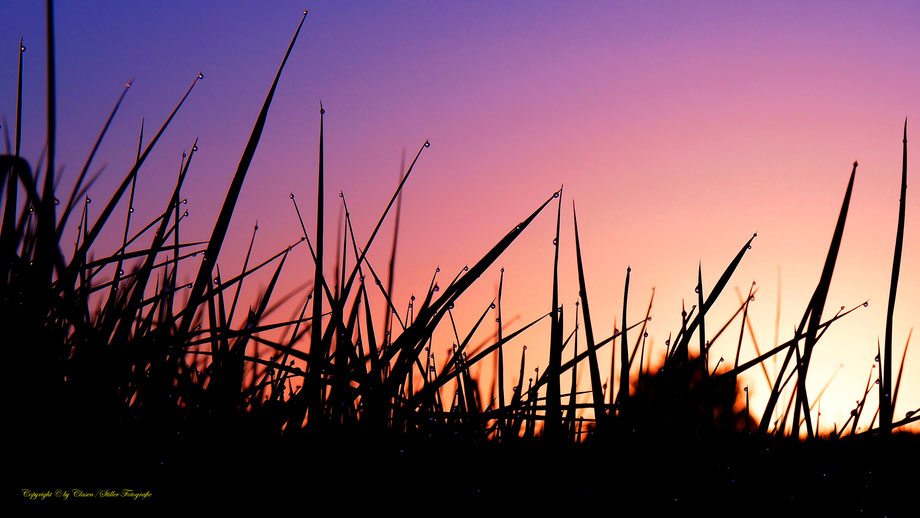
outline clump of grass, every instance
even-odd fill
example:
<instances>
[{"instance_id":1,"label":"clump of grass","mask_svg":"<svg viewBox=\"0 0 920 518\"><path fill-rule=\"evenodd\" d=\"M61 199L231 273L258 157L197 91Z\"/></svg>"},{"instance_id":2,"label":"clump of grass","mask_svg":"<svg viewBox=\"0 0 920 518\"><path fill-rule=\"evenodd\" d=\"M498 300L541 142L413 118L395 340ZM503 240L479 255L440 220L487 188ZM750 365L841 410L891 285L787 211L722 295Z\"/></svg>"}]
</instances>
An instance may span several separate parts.
<instances>
[{"instance_id":1,"label":"clump of grass","mask_svg":"<svg viewBox=\"0 0 920 518\"><path fill-rule=\"evenodd\" d=\"M194 466L198 453L219 464L227 451L246 458L266 445L297 449L284 473L296 472L304 464L358 459L368 446L382 440L402 445L493 444L513 453L520 444L547 445L544 474L554 465L552 454L574 445L591 444L635 465L647 449L628 451L620 445L643 441L646 448L738 437L756 446L771 436L788 436L797 439L802 422L812 443L818 436L810 418L815 402L808 399L805 382L814 347L828 327L860 306L822 320L855 178L854 164L821 278L793 338L745 363L739 362L743 331L755 287L714 334L711 312L757 235L747 240L707 291L700 264L694 305L682 314L681 329L667 343L664 365L655 372L644 366L652 300L642 321L627 322L630 268L626 271L621 328L602 341L595 334L575 207L573 211L579 299L567 334L558 283L563 190L552 193L483 256L441 286L437 268L425 295L410 300L403 319L392 296L396 240L391 247L386 283L367 256L395 203L397 231L401 192L430 142L421 145L367 239L359 246L344 193L340 194L344 217L333 276L327 274L324 223L324 109L320 106L317 225L311 241L293 193L289 194L303 231L289 246L249 268L256 227L241 272L225 281L218 266L232 216L267 118L273 95L306 17L305 10L262 106L209 238L200 242L180 240L182 187L191 169L198 142L192 143L171 195L159 215L129 239L136 179L147 157L203 75L198 75L154 136L143 146L143 122L136 160L94 222L89 223L86 172L131 83L122 91L58 217L54 186L54 62L49 58L49 142L43 187L39 172L19 156L20 95L14 152L0 157L4 217L0 229L0 326L8 332L21 437L26 444L116 444L122 450L144 443L144 453L111 456L110 462L134 472L165 465ZM471 329L458 331L454 319L455 304L554 200L557 206L551 302L546 313L506 334L502 317L502 286ZM896 423L892 417L902 370L891 391L891 326L903 238L906 188L906 123L901 198L880 392L879 432L885 435L920 418L915 411ZM520 335L549 316L549 363L525 383L524 353L510 399L504 392L504 352ZM738 375L785 351L785 357L759 425L750 413L747 387L739 387ZM49 452L18 463L24 478L49 484L45 466L61 466L60 480L72 479L93 455L77 452L62 461ZM277 296L278 280L290 253L305 242L313 261L312 279L288 294ZM272 268L271 279L240 324L235 316L243 283L256 273ZM122 247L112 252L99 251L97 238L107 225L118 225L114 214L130 187ZM712 361L708 352L739 314L742 326L734 362ZM435 331L449 320L456 341L447 358L439 363L431 348ZM475 372L487 359L497 362L498 399L481 391ZM64 253L63 227L82 204L80 231L73 255ZM497 333L478 348L470 344L491 310L498 309ZM271 321L271 314L290 299L299 299L298 312L288 320ZM668 446L662 459L700 463L711 476L704 451L683 458ZM194 283L178 285L178 271L200 255ZM610 344L611 377L602 383L598 355ZM586 359L591 389L579 392L577 369ZM374 319L372 296L384 300L385 317ZM784 412L775 411L787 385L793 393ZM872 376L854 416L851 437L871 387ZM97 470L102 478L118 471L107 464ZM570 392L563 393L562 378L571 371ZM49 48L53 49L53 24L49 9ZM322 469L314 471L310 482L320 484ZM574 351L571 360L562 361L570 342ZM577 348L582 320L585 346ZM344 494L350 486L346 479L336 490ZM618 355L619 387L613 388ZM638 375L630 376L638 352Z\"/></svg>"}]
</instances>

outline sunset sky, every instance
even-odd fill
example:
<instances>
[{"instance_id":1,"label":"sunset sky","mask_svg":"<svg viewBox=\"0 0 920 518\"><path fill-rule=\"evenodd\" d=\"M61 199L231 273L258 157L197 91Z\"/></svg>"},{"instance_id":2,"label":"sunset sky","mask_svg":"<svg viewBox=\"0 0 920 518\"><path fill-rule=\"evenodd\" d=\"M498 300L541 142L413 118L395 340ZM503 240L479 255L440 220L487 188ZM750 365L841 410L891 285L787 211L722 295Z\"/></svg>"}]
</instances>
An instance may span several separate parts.
<instances>
[{"instance_id":1,"label":"sunset sky","mask_svg":"<svg viewBox=\"0 0 920 518\"><path fill-rule=\"evenodd\" d=\"M326 248L332 266L341 190L346 195L358 240L364 242L399 181L401 151L410 159L430 139L404 190L395 297L404 309L411 294L423 296L437 265L444 285L563 185L560 285L568 335L578 294L571 207L576 202L595 334L605 339L621 321L624 278L631 266L629 321L640 321L655 287L649 338L659 363L666 338L679 330L681 300L692 306L699 264L706 292L754 232L758 235L706 324L716 330L738 306L735 285L745 294L754 280L759 291L749 313L761 351L790 338L818 281L852 165L859 162L846 230L825 313L870 301L834 327L819 341L808 377L809 396L815 396L841 366L821 401L823 431L843 422L864 390L884 329L897 217L904 117L910 140L920 119L920 5L915 2L477 2L325 2L60 2L56 7L58 167L64 167L61 188L68 191L126 80L135 79L94 165L108 165L89 195L104 201L134 163L140 121L145 117L147 142L200 71L205 74L139 174L138 226L162 212L177 175L181 155L197 137L199 148L183 192L191 213L182 238L205 241L280 61L305 8L310 11L280 82L219 262L222 271L238 272L256 220L260 227L253 258L260 261L300 238L301 229L287 194L295 193L308 229L314 228L320 100L325 108ZM505 268L503 313L513 330L550 310L556 204L552 204L461 300L455 315L462 334L495 297L501 267ZM7 1L0 16L0 115L14 125L19 36L25 39L23 154L34 165L45 141L45 17L43 2ZM920 162L909 148L907 224L894 333L895 374L910 330L920 326L920 199L913 186ZM547 367L548 321L507 348L508 389L516 379L522 345L527 345L528 372ZM894 419L920 407L920 351L909 350ZM307 249L299 247L286 265L285 286L290 289L312 276ZM385 271L393 230L389 220L368 257L379 273ZM754 414L759 415L770 392L759 369L741 380L750 386ZM735 322L710 356L732 362L739 329ZM440 362L454 339L446 331L434 348ZM862 422L867 425L878 399L874 389ZM601 351L603 377L609 369L609 345ZM477 335L476 344L495 332L493 323ZM755 357L746 339L741 361ZM482 371L483 386L491 383L491 370ZM779 337L774 333L780 292ZM103 250L117 247L113 232Z\"/></svg>"}]
</instances>

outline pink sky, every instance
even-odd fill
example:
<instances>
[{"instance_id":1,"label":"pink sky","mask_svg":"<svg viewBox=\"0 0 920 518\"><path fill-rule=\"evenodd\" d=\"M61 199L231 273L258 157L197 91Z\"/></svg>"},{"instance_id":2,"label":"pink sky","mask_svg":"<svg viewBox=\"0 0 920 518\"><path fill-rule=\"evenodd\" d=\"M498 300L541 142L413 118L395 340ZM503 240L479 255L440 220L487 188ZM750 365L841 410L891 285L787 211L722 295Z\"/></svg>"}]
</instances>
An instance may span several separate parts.
<instances>
[{"instance_id":1,"label":"pink sky","mask_svg":"<svg viewBox=\"0 0 920 518\"><path fill-rule=\"evenodd\" d=\"M697 266L701 263L707 291L750 234L759 234L706 325L716 329L736 307L735 285L745 292L754 280L760 290L749 312L762 349L773 345L779 275L782 282L780 342L788 339L817 283L853 160L859 163L852 204L826 313L870 299L870 304L827 332L817 347L808 379L809 394L817 394L839 365L843 365L822 401L822 424L842 423L862 393L883 329L897 213L903 121L920 121L920 48L916 36L920 13L917 3L788 2L742 3L400 2L396 3L274 2L268 8L245 2L160 3L143 6L114 2L62 3L57 7L58 164L66 168L62 186L69 186L126 79L136 78L96 163L109 165L90 195L105 199L133 162L140 119L146 117L148 135L153 133L200 70L205 75L141 172L138 218L152 217L167 200L183 151L198 137L200 149L185 191L191 216L184 237L205 241L276 68L304 8L311 10L281 81L220 260L221 270L238 270L255 220L261 224L254 258L263 259L299 237L300 230L287 195L295 192L309 230L314 216L319 100L325 105L327 236L335 232L340 190L345 191L360 240L364 241L397 183L401 149L411 157L426 139L431 139L405 189L395 297L403 304L426 289L436 265L445 280L483 255L500 237L564 183L560 299L570 309L578 297L570 203L576 201L596 335L609 336L621 307L625 269L631 265L630 321L642 319L652 287L657 288L649 333L660 354L667 335L678 330L681 298L693 305ZM505 267L504 314L521 316L513 328L549 310L555 208L553 204L461 301L456 317L462 333L495 295L500 267ZM34 162L44 141L44 11L38 3L4 5L0 59L0 113L13 120L18 36L26 41L23 155ZM920 229L918 197L909 188L904 255L894 334L896 363L911 328L920 326ZM506 368L516 373L521 345L528 345L528 371L546 366L547 323L508 348ZM909 352L895 417L920 406L920 354ZM307 249L297 249L285 277L292 287L309 273ZM392 226L387 224L369 258L380 272L385 270ZM757 372L747 378L756 412L770 392ZM738 331L734 324L723 346L729 362ZM445 332L434 348L441 358L453 339ZM909 175L918 169L915 153L909 159ZM741 359L754 356L747 342ZM875 391L866 412L874 412Z\"/></svg>"}]
</instances>

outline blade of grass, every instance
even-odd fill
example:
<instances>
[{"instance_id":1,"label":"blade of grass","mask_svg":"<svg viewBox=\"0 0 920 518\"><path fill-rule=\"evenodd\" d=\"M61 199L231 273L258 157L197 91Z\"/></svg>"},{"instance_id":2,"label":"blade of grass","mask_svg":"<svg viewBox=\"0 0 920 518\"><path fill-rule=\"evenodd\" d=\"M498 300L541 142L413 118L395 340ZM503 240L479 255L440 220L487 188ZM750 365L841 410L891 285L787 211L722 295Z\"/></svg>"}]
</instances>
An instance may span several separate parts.
<instances>
[{"instance_id":1,"label":"blade of grass","mask_svg":"<svg viewBox=\"0 0 920 518\"><path fill-rule=\"evenodd\" d=\"M907 180L907 122L905 118L903 140L902 170L897 230L892 269L887 313L886 318L885 339L882 372L882 384L880 392L880 426L883 435L887 436L891 434L893 413L892 389L891 385L893 326L895 303L899 278L904 236Z\"/></svg>"},{"instance_id":2,"label":"blade of grass","mask_svg":"<svg viewBox=\"0 0 920 518\"><path fill-rule=\"evenodd\" d=\"M561 383L559 371L562 361L562 309L559 305L558 282L559 242L561 222L561 213L562 193L561 188L558 195L556 231L553 241L554 252L551 313L549 362L546 370L549 377L546 392L547 402L546 419L544 431L547 440L557 441L562 439L561 388Z\"/></svg>"},{"instance_id":3,"label":"blade of grass","mask_svg":"<svg viewBox=\"0 0 920 518\"><path fill-rule=\"evenodd\" d=\"M598 430L602 430L605 415L603 390L599 370L599 365L595 348L595 343L587 293L577 221L577 216L573 199L573 216L578 274L580 296L586 336L588 358L596 425ZM576 351L575 358L578 356Z\"/></svg>"},{"instance_id":4,"label":"blade of grass","mask_svg":"<svg viewBox=\"0 0 920 518\"><path fill-rule=\"evenodd\" d=\"M817 341L816 336L827 297L836 261L841 243L854 181L857 166L857 162L854 162L838 220L827 257L818 286L812 298L810 317L798 377L798 402L795 408L795 418L793 422L793 436L798 438L798 418L801 411L805 410L805 420L809 440L814 436L811 422L805 381L812 354Z\"/></svg>"},{"instance_id":5,"label":"blade of grass","mask_svg":"<svg viewBox=\"0 0 920 518\"><path fill-rule=\"evenodd\" d=\"M249 140L241 158L212 232L208 247L200 267L180 323L177 332L181 336L188 332L196 310L201 301L205 286L210 282L212 268L215 264L228 229L233 210L238 199L247 172L258 145L272 99L283 69L289 57L301 28L306 18L305 10L300 22L276 74L256 122Z\"/></svg>"}]
</instances>

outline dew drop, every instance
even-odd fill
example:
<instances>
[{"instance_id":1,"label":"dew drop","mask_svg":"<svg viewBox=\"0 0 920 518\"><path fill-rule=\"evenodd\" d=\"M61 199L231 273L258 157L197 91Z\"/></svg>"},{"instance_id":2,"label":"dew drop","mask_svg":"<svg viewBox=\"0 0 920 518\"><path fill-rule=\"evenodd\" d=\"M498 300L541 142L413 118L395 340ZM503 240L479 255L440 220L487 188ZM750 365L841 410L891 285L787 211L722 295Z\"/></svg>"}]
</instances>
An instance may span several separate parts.
<instances>
[{"instance_id":1,"label":"dew drop","mask_svg":"<svg viewBox=\"0 0 920 518\"><path fill-rule=\"evenodd\" d=\"M454 309L454 305L455 304L451 303L448 308L448 309L452 309L450 310Z\"/></svg>"},{"instance_id":2,"label":"dew drop","mask_svg":"<svg viewBox=\"0 0 920 518\"><path fill-rule=\"evenodd\" d=\"M670 339L666 340L665 344L666 346L670 346Z\"/></svg>"},{"instance_id":3,"label":"dew drop","mask_svg":"<svg viewBox=\"0 0 920 518\"><path fill-rule=\"evenodd\" d=\"M183 217L187 217L189 216L189 212L190 211L186 210L183 215Z\"/></svg>"},{"instance_id":4,"label":"dew drop","mask_svg":"<svg viewBox=\"0 0 920 518\"><path fill-rule=\"evenodd\" d=\"M744 387L744 392L748 392L748 390L749 390L747 386Z\"/></svg>"},{"instance_id":5,"label":"dew drop","mask_svg":"<svg viewBox=\"0 0 920 518\"><path fill-rule=\"evenodd\" d=\"M414 301L416 298L413 294L410 298L411 301Z\"/></svg>"},{"instance_id":6,"label":"dew drop","mask_svg":"<svg viewBox=\"0 0 920 518\"><path fill-rule=\"evenodd\" d=\"M463 271L465 272L469 270L468 266L464 266Z\"/></svg>"},{"instance_id":7,"label":"dew drop","mask_svg":"<svg viewBox=\"0 0 920 518\"><path fill-rule=\"evenodd\" d=\"M844 310L845 308L846 307L842 305L840 308L840 310Z\"/></svg>"},{"instance_id":8,"label":"dew drop","mask_svg":"<svg viewBox=\"0 0 920 518\"><path fill-rule=\"evenodd\" d=\"M493 304L490 304L490 309L495 309L496 307L495 303L491 303Z\"/></svg>"},{"instance_id":9,"label":"dew drop","mask_svg":"<svg viewBox=\"0 0 920 518\"><path fill-rule=\"evenodd\" d=\"M562 313L562 307L559 307L557 310L558 313Z\"/></svg>"},{"instance_id":10,"label":"dew drop","mask_svg":"<svg viewBox=\"0 0 920 518\"><path fill-rule=\"evenodd\" d=\"M203 73L199 73L197 77L198 79L202 79L204 78Z\"/></svg>"},{"instance_id":11,"label":"dew drop","mask_svg":"<svg viewBox=\"0 0 920 518\"><path fill-rule=\"evenodd\" d=\"M129 210L129 213L133 213L134 212L134 208L132 206Z\"/></svg>"},{"instance_id":12,"label":"dew drop","mask_svg":"<svg viewBox=\"0 0 920 518\"><path fill-rule=\"evenodd\" d=\"M365 276L361 275L363 276L360 276L360 282L362 282L362 284L365 280Z\"/></svg>"},{"instance_id":13,"label":"dew drop","mask_svg":"<svg viewBox=\"0 0 920 518\"><path fill-rule=\"evenodd\" d=\"M631 271L631 267L627 267L627 273L630 273Z\"/></svg>"},{"instance_id":14,"label":"dew drop","mask_svg":"<svg viewBox=\"0 0 920 518\"><path fill-rule=\"evenodd\" d=\"M85 201L86 201L87 205L88 204L92 203L92 199L91 198L87 196Z\"/></svg>"},{"instance_id":15,"label":"dew drop","mask_svg":"<svg viewBox=\"0 0 920 518\"><path fill-rule=\"evenodd\" d=\"M518 391L518 387L516 386L515 385L512 389L513 392L517 392Z\"/></svg>"},{"instance_id":16,"label":"dew drop","mask_svg":"<svg viewBox=\"0 0 920 518\"><path fill-rule=\"evenodd\" d=\"M438 287L440 286L436 285L433 287L433 291L436 292L438 292L440 288Z\"/></svg>"},{"instance_id":17,"label":"dew drop","mask_svg":"<svg viewBox=\"0 0 920 518\"><path fill-rule=\"evenodd\" d=\"M554 246L558 245L558 240L554 238L552 242L552 243Z\"/></svg>"},{"instance_id":18,"label":"dew drop","mask_svg":"<svg viewBox=\"0 0 920 518\"><path fill-rule=\"evenodd\" d=\"M908 418L912 417L915 413L915 411L908 411L905 415L906 418Z\"/></svg>"},{"instance_id":19,"label":"dew drop","mask_svg":"<svg viewBox=\"0 0 920 518\"><path fill-rule=\"evenodd\" d=\"M878 363L880 362L880 355L877 355L875 358L875 362Z\"/></svg>"},{"instance_id":20,"label":"dew drop","mask_svg":"<svg viewBox=\"0 0 920 518\"><path fill-rule=\"evenodd\" d=\"M343 191L340 191L339 196L340 198L344 198L344 196Z\"/></svg>"},{"instance_id":21,"label":"dew drop","mask_svg":"<svg viewBox=\"0 0 920 518\"><path fill-rule=\"evenodd\" d=\"M308 12L309 11L305 9L304 11L303 9L303 13L305 16Z\"/></svg>"},{"instance_id":22,"label":"dew drop","mask_svg":"<svg viewBox=\"0 0 920 518\"><path fill-rule=\"evenodd\" d=\"M123 269L119 269L119 275L124 275L124 273L125 273Z\"/></svg>"},{"instance_id":23,"label":"dew drop","mask_svg":"<svg viewBox=\"0 0 920 518\"><path fill-rule=\"evenodd\" d=\"M427 148L431 147L430 146L430 143L427 139L425 143L424 142L424 147Z\"/></svg>"},{"instance_id":24,"label":"dew drop","mask_svg":"<svg viewBox=\"0 0 920 518\"><path fill-rule=\"evenodd\" d=\"M195 151L198 151L198 146L196 145L194 145L192 149L193 153Z\"/></svg>"},{"instance_id":25,"label":"dew drop","mask_svg":"<svg viewBox=\"0 0 920 518\"><path fill-rule=\"evenodd\" d=\"M54 198L54 205L57 205L61 202L56 198Z\"/></svg>"},{"instance_id":26,"label":"dew drop","mask_svg":"<svg viewBox=\"0 0 920 518\"><path fill-rule=\"evenodd\" d=\"M293 200L295 197L293 193L292 192L289 194L289 198Z\"/></svg>"},{"instance_id":27,"label":"dew drop","mask_svg":"<svg viewBox=\"0 0 920 518\"><path fill-rule=\"evenodd\" d=\"M864 302L863 305L863 307L868 307L869 303L868 305L868 302Z\"/></svg>"},{"instance_id":28,"label":"dew drop","mask_svg":"<svg viewBox=\"0 0 920 518\"><path fill-rule=\"evenodd\" d=\"M500 319L496 317L495 320L495 322L500 322Z\"/></svg>"},{"instance_id":29,"label":"dew drop","mask_svg":"<svg viewBox=\"0 0 920 518\"><path fill-rule=\"evenodd\" d=\"M878 379L875 381L875 385L880 385L880 379Z\"/></svg>"},{"instance_id":30,"label":"dew drop","mask_svg":"<svg viewBox=\"0 0 920 518\"><path fill-rule=\"evenodd\" d=\"M440 268L438 266L436 269L436 273L439 273L440 272Z\"/></svg>"},{"instance_id":31,"label":"dew drop","mask_svg":"<svg viewBox=\"0 0 920 518\"><path fill-rule=\"evenodd\" d=\"M558 198L559 196L559 192L555 192L553 198Z\"/></svg>"},{"instance_id":32,"label":"dew drop","mask_svg":"<svg viewBox=\"0 0 920 518\"><path fill-rule=\"evenodd\" d=\"M527 350L527 346L526 345L521 348L525 351Z\"/></svg>"},{"instance_id":33,"label":"dew drop","mask_svg":"<svg viewBox=\"0 0 920 518\"><path fill-rule=\"evenodd\" d=\"M27 49L26 48L24 45L20 45L20 51L23 52Z\"/></svg>"}]
</instances>

